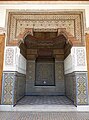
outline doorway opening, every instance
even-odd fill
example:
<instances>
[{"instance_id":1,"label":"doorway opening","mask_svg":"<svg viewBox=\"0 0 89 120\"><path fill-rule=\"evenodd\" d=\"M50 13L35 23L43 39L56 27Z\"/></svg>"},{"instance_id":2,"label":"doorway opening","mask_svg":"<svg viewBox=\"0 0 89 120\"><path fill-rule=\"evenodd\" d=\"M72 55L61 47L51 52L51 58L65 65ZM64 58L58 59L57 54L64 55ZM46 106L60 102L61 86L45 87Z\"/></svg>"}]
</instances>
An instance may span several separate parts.
<instances>
[{"instance_id":1,"label":"doorway opening","mask_svg":"<svg viewBox=\"0 0 89 120\"><path fill-rule=\"evenodd\" d=\"M64 70L64 61L69 54L72 46L71 42L67 40L66 36L62 35L64 34L59 34L58 36L57 32L33 32L33 35L29 34L24 38L24 43L21 43L20 47L21 53L27 60L26 80L25 89L25 94L22 96L26 96L20 100L18 99L17 105L26 104L32 105L30 104L55 104L62 105L60 104L67 105L71 105L74 103L69 99L67 98L66 93L66 86Z\"/></svg>"}]
</instances>

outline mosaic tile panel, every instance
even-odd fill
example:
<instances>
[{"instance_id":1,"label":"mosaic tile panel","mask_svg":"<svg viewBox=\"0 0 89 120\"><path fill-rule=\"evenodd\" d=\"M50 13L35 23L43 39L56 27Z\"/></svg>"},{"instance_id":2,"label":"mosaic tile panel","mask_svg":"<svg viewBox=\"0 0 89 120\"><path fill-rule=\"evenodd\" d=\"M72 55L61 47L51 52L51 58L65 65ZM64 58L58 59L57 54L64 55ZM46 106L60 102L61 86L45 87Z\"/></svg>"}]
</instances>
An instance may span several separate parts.
<instances>
[{"instance_id":1,"label":"mosaic tile panel","mask_svg":"<svg viewBox=\"0 0 89 120\"><path fill-rule=\"evenodd\" d=\"M12 72L4 72L3 75L3 88L2 93L3 91L2 98L2 104L5 105L15 105L18 100L22 98L25 94L25 87L26 83L25 85L26 76L22 74L16 72L10 73Z\"/></svg>"},{"instance_id":2,"label":"mosaic tile panel","mask_svg":"<svg viewBox=\"0 0 89 120\"><path fill-rule=\"evenodd\" d=\"M36 76L35 85L39 86L43 85L41 86L48 86L53 85L54 86L55 85L54 74L54 61L49 62L51 61L46 61L45 63L45 59L44 61L37 61L36 64Z\"/></svg>"},{"instance_id":3,"label":"mosaic tile panel","mask_svg":"<svg viewBox=\"0 0 89 120\"><path fill-rule=\"evenodd\" d=\"M27 72L26 77L26 95L28 95L32 93L34 91L32 90L36 90L34 89L35 79L35 61L29 61L31 60L27 61L27 69L26 74Z\"/></svg>"},{"instance_id":4,"label":"mosaic tile panel","mask_svg":"<svg viewBox=\"0 0 89 120\"><path fill-rule=\"evenodd\" d=\"M35 61L30 61L30 59L27 63L27 67L26 82L26 95L64 95L65 94L65 90L63 89L65 89L64 82L64 75L63 66L63 62L58 62L60 61L56 62L55 63L55 86L35 86L35 69L36 71L35 66Z\"/></svg>"},{"instance_id":5,"label":"mosaic tile panel","mask_svg":"<svg viewBox=\"0 0 89 120\"><path fill-rule=\"evenodd\" d=\"M88 91L87 78L87 73L80 72L82 73L75 73L76 77L76 99L77 105L84 105L82 104L87 105L88 103Z\"/></svg>"},{"instance_id":6,"label":"mosaic tile panel","mask_svg":"<svg viewBox=\"0 0 89 120\"><path fill-rule=\"evenodd\" d=\"M68 97L72 100L73 100L75 105L77 106L78 105L87 105L88 103L88 93L87 78L87 73L85 72L72 72L74 73L70 73L66 75L65 74L66 88L66 93L67 97Z\"/></svg>"},{"instance_id":7,"label":"mosaic tile panel","mask_svg":"<svg viewBox=\"0 0 89 120\"><path fill-rule=\"evenodd\" d=\"M8 26L8 40L14 40L19 34L24 32L25 29L29 28L33 28L35 32L36 31L55 31L56 29L56 32L58 28L66 28L66 30L70 33L77 39L81 41L83 38L83 32L82 34L83 28L83 24L81 27L81 22L83 22L82 18L81 16L83 15L83 11L68 11L64 12L66 11L56 12L19 12L14 10L14 12L9 12L8 16L9 14L8 21L9 21Z\"/></svg>"},{"instance_id":8,"label":"mosaic tile panel","mask_svg":"<svg viewBox=\"0 0 89 120\"><path fill-rule=\"evenodd\" d=\"M59 92L60 93L63 95L65 94L65 90L64 77L64 62L60 61L55 61L55 80L56 88Z\"/></svg>"},{"instance_id":9,"label":"mosaic tile panel","mask_svg":"<svg viewBox=\"0 0 89 120\"><path fill-rule=\"evenodd\" d=\"M77 98L76 91L76 78L74 72L73 74L73 78L72 76L74 88L73 86L74 89L73 90L74 98L73 96L74 100L74 105L78 106L77 105L77 104L76 100Z\"/></svg>"},{"instance_id":10,"label":"mosaic tile panel","mask_svg":"<svg viewBox=\"0 0 89 120\"><path fill-rule=\"evenodd\" d=\"M14 90L13 95L14 93L13 98L13 105L16 105L17 101L17 90L18 82L17 84L16 74L15 76L14 85L13 92Z\"/></svg>"},{"instance_id":11,"label":"mosaic tile panel","mask_svg":"<svg viewBox=\"0 0 89 120\"><path fill-rule=\"evenodd\" d=\"M14 85L15 77L15 73L10 73L6 72L8 73L3 73L3 88L2 93L3 91L2 98L2 104L8 104L6 105L13 104L14 94Z\"/></svg>"}]
</instances>

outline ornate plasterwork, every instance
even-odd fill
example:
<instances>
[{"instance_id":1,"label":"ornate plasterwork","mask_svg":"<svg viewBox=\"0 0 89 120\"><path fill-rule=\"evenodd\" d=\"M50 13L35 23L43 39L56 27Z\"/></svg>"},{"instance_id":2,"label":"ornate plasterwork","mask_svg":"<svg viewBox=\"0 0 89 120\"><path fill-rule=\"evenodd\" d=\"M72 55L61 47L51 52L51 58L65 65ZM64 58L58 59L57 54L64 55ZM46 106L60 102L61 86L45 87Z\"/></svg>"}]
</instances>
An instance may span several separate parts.
<instances>
[{"instance_id":1,"label":"ornate plasterwork","mask_svg":"<svg viewBox=\"0 0 89 120\"><path fill-rule=\"evenodd\" d=\"M82 12L76 11L76 15L74 11L72 11L68 12L70 11L63 12L65 11L57 12L19 12L15 11L17 12L9 12L8 21L8 40L12 40L16 39L17 36L26 29L28 28L32 28L35 31L57 31L58 28L66 28L66 30L72 34L75 38L81 41L83 36L82 37L83 33L82 33L83 31L83 25L82 27L81 22L83 22L82 18L81 15L82 17Z\"/></svg>"},{"instance_id":2,"label":"ornate plasterwork","mask_svg":"<svg viewBox=\"0 0 89 120\"><path fill-rule=\"evenodd\" d=\"M21 55L20 50L17 46L11 47L13 46L8 46L5 48L5 52L4 59L5 57L4 62L4 71L16 71L20 73L26 74L26 59Z\"/></svg>"},{"instance_id":3,"label":"ornate plasterwork","mask_svg":"<svg viewBox=\"0 0 89 120\"><path fill-rule=\"evenodd\" d=\"M87 64L86 57L86 48L84 47L72 47L71 51L73 64L73 68L72 66L73 71L87 71L87 66L86 62Z\"/></svg>"},{"instance_id":4,"label":"ornate plasterwork","mask_svg":"<svg viewBox=\"0 0 89 120\"><path fill-rule=\"evenodd\" d=\"M14 54L14 48L9 48L7 49L6 50L5 57L6 55L5 64L6 65L14 65L14 56L15 52Z\"/></svg>"},{"instance_id":5,"label":"ornate plasterwork","mask_svg":"<svg viewBox=\"0 0 89 120\"><path fill-rule=\"evenodd\" d=\"M85 56L85 50L83 48L79 48L76 50L77 56L77 66L85 66L85 61L86 63Z\"/></svg>"},{"instance_id":6,"label":"ornate plasterwork","mask_svg":"<svg viewBox=\"0 0 89 120\"><path fill-rule=\"evenodd\" d=\"M7 70L12 71L16 71L16 59L18 59L17 53L18 55L17 50L18 52L17 48L18 49L17 47L8 46L6 47L5 48L4 61L4 71L9 71Z\"/></svg>"},{"instance_id":7,"label":"ornate plasterwork","mask_svg":"<svg viewBox=\"0 0 89 120\"><path fill-rule=\"evenodd\" d=\"M87 71L86 57L86 48L84 47L72 47L71 50L71 52L64 61L64 70L65 74L71 73L75 71Z\"/></svg>"}]
</instances>

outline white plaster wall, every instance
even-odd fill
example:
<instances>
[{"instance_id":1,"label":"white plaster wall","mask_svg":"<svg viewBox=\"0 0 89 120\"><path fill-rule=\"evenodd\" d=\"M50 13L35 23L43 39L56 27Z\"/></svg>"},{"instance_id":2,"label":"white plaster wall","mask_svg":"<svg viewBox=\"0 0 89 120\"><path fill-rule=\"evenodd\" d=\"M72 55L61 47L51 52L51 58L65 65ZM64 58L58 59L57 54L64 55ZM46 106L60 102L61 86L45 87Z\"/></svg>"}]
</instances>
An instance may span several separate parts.
<instances>
[{"instance_id":1,"label":"white plaster wall","mask_svg":"<svg viewBox=\"0 0 89 120\"><path fill-rule=\"evenodd\" d=\"M68 56L64 61L64 73L66 74L71 73L75 71L87 71L87 67L86 56L86 48L84 47L72 47L71 52Z\"/></svg>"},{"instance_id":2,"label":"white plaster wall","mask_svg":"<svg viewBox=\"0 0 89 120\"><path fill-rule=\"evenodd\" d=\"M5 47L4 61L4 66L3 71L16 71L23 74L26 74L26 59L21 55L20 50L17 46L9 46Z\"/></svg>"},{"instance_id":3,"label":"white plaster wall","mask_svg":"<svg viewBox=\"0 0 89 120\"><path fill-rule=\"evenodd\" d=\"M71 52L64 61L64 73L66 74L74 72L73 71L72 67L73 67L72 63L72 59Z\"/></svg>"},{"instance_id":4,"label":"white plaster wall","mask_svg":"<svg viewBox=\"0 0 89 120\"><path fill-rule=\"evenodd\" d=\"M71 51L72 61L72 70L75 71L87 71L87 67L86 54L86 48L84 47L72 47Z\"/></svg>"},{"instance_id":5,"label":"white plaster wall","mask_svg":"<svg viewBox=\"0 0 89 120\"><path fill-rule=\"evenodd\" d=\"M49 10L53 9L55 10L58 9L68 9L66 10L71 9L85 9L86 21L86 27L89 27L89 2L77 2L79 1L73 2L66 2L68 1L64 2L60 1L59 2L57 1L53 1L49 2L51 1L47 2L49 1L45 2L38 2L34 1L36 2L17 2L19 3L15 2L11 2L13 3L7 2L0 2L0 27L5 27L6 14L6 10L9 9L20 9L18 10L25 9L23 10L29 9L30 11L30 9L34 10L39 9L37 10L41 9L44 10L51 9Z\"/></svg>"},{"instance_id":6,"label":"white plaster wall","mask_svg":"<svg viewBox=\"0 0 89 120\"><path fill-rule=\"evenodd\" d=\"M17 69L18 67L18 72L21 73L26 74L26 60L22 55L21 53L19 56L18 66Z\"/></svg>"}]
</instances>

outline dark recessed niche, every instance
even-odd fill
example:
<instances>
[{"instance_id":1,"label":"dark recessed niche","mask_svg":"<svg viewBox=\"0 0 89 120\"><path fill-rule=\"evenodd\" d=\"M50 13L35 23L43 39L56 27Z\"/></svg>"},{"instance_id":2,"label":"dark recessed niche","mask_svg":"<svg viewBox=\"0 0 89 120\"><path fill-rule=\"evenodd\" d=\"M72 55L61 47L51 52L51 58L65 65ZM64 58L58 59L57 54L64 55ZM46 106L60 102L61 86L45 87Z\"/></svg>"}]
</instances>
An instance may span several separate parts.
<instances>
[{"instance_id":1,"label":"dark recessed niche","mask_svg":"<svg viewBox=\"0 0 89 120\"><path fill-rule=\"evenodd\" d=\"M55 86L55 60L52 58L40 58L36 59L36 75L35 82L35 86Z\"/></svg>"}]
</instances>

